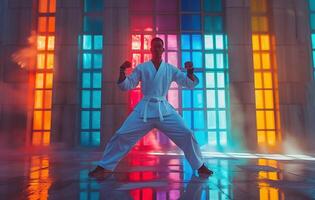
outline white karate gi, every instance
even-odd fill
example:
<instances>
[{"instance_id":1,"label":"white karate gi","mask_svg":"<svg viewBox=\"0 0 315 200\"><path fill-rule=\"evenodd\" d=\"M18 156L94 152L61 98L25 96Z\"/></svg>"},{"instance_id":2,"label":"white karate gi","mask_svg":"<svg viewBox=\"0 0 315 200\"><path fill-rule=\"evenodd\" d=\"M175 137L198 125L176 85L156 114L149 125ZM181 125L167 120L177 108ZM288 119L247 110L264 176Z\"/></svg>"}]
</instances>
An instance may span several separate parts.
<instances>
[{"instance_id":1,"label":"white karate gi","mask_svg":"<svg viewBox=\"0 0 315 200\"><path fill-rule=\"evenodd\" d=\"M118 85L121 90L130 90L135 88L141 80L141 90L144 96L127 118L123 124L115 133L107 145L102 159L97 165L109 170L113 170L125 154L128 153L134 144L153 128L157 128L165 134L178 146L182 149L188 161L194 170L202 166L203 163L200 148L194 137L192 130L186 126L181 116L176 111L170 103L166 100L166 96L172 81L174 81L179 85L192 89L200 82L195 75L195 81L192 81L186 74L170 64L162 62L158 70L157 71L152 62L148 61L138 65L133 71L131 75L127 77L123 82Z\"/></svg>"}]
</instances>

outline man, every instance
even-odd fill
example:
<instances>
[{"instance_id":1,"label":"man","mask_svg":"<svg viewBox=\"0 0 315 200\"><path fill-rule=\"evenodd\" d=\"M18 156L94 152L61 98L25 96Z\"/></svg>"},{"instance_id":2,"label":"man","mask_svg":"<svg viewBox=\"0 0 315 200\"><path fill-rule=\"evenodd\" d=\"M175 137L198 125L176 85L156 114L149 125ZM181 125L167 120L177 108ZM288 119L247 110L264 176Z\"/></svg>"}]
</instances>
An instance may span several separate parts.
<instances>
[{"instance_id":1,"label":"man","mask_svg":"<svg viewBox=\"0 0 315 200\"><path fill-rule=\"evenodd\" d=\"M126 155L135 143L148 132L155 127L160 130L165 134L178 146L183 150L186 158L194 170L198 170L199 176L208 177L214 173L203 164L200 148L193 135L193 131L186 126L182 118L168 102L166 96L172 80L178 84L191 89L195 87L199 82L198 78L193 73L194 70L191 62L186 62L185 67L187 70L187 75L175 67L162 61L162 55L164 51L163 47L164 43L162 39L154 37L151 41L151 50L152 58L150 61L137 65L130 76L125 77L125 69L131 67L131 63L127 61L120 67L120 72L119 79L117 83L119 88L124 91L134 89L141 80L141 89L144 96L127 118L121 127L115 133L108 143L104 152L103 158L99 161L98 165L93 171L89 172L89 177L99 178L103 178L111 174L120 160Z\"/></svg>"}]
</instances>

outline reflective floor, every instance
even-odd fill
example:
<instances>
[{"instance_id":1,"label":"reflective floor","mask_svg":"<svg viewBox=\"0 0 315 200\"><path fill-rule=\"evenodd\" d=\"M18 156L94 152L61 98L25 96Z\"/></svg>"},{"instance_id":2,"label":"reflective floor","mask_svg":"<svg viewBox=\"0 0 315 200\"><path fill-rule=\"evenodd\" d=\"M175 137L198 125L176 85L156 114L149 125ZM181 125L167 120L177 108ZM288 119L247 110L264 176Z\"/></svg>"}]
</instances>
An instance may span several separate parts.
<instances>
[{"instance_id":1,"label":"reflective floor","mask_svg":"<svg viewBox=\"0 0 315 200\"><path fill-rule=\"evenodd\" d=\"M1 150L0 157L0 199L42 199L75 199L84 200L115 199L120 200L129 199L146 200L155 199L159 200L170 199L209 199L213 200L232 199L248 200L253 199L261 199L265 200L272 199L315 199L315 160L274 160L262 158L238 158L232 157L206 158L207 165L216 173L207 180L196 177L187 162L182 156L174 155L149 155L145 153L134 152L129 154L119 165L115 174L104 181L97 181L89 179L87 175L88 171L94 167L97 159L101 156L101 152L73 151L61 151L46 153L5 152Z\"/></svg>"}]
</instances>

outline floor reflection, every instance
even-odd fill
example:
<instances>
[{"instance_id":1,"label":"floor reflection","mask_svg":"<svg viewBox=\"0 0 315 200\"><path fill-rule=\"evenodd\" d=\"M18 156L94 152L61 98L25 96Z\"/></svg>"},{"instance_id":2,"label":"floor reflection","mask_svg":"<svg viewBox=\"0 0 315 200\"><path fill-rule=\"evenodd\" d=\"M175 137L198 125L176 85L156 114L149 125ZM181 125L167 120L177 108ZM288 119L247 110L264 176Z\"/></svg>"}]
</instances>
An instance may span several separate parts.
<instances>
[{"instance_id":1,"label":"floor reflection","mask_svg":"<svg viewBox=\"0 0 315 200\"><path fill-rule=\"evenodd\" d=\"M177 199L198 200L249 199L272 200L297 199L315 199L315 161L284 160L245 158L212 158L206 159L206 164L214 171L214 175L208 179L199 178L182 156L170 155L163 155L157 156L134 152L128 155L119 165L116 172L106 180L98 181L91 179L87 176L88 171L95 166L97 158L102 154L95 152L75 152L68 151L43 154L38 154L12 152L0 153L0 199L26 199L33 200L38 199L42 200L51 199L73 199L88 200L111 199L122 200L126 199L141 200L173 200Z\"/></svg>"}]
</instances>

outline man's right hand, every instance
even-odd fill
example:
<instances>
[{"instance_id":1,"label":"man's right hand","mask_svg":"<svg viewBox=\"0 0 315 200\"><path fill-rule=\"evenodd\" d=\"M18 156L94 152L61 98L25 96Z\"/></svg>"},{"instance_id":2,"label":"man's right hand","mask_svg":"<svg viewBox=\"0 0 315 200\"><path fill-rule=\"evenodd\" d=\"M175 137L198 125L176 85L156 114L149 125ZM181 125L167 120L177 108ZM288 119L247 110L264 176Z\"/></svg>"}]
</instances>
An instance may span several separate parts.
<instances>
[{"instance_id":1,"label":"man's right hand","mask_svg":"<svg viewBox=\"0 0 315 200\"><path fill-rule=\"evenodd\" d=\"M131 63L132 62L126 61L120 66L120 70L124 70L131 67Z\"/></svg>"}]
</instances>

